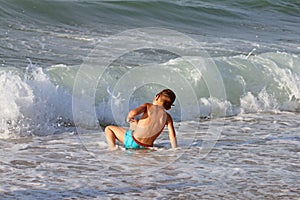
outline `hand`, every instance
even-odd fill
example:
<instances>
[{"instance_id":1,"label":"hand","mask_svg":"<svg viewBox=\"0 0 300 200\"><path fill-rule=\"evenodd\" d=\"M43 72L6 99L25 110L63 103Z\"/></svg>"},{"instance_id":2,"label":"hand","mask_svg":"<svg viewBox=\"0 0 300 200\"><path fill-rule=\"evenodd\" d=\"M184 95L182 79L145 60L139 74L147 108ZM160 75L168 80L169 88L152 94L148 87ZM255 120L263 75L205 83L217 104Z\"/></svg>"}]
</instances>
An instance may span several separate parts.
<instances>
[{"instance_id":1,"label":"hand","mask_svg":"<svg viewBox=\"0 0 300 200\"><path fill-rule=\"evenodd\" d=\"M125 120L129 123L132 123L137 124L139 122L134 118L128 118Z\"/></svg>"},{"instance_id":2,"label":"hand","mask_svg":"<svg viewBox=\"0 0 300 200\"><path fill-rule=\"evenodd\" d=\"M130 122L136 125L138 124L138 120L136 120L135 118Z\"/></svg>"},{"instance_id":3,"label":"hand","mask_svg":"<svg viewBox=\"0 0 300 200\"><path fill-rule=\"evenodd\" d=\"M135 119L133 118L126 118L126 122L129 123L133 122Z\"/></svg>"}]
</instances>

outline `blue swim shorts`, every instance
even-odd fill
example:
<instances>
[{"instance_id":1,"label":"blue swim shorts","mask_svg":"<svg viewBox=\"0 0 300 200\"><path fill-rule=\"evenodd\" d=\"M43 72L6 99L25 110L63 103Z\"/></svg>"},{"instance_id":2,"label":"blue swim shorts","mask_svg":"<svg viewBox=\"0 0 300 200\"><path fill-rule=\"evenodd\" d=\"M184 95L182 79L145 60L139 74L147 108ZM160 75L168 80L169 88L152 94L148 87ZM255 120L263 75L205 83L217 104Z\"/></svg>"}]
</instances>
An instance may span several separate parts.
<instances>
[{"instance_id":1,"label":"blue swim shorts","mask_svg":"<svg viewBox=\"0 0 300 200\"><path fill-rule=\"evenodd\" d=\"M134 131L130 130L127 130L125 133L124 141L124 145L126 149L140 149L144 148L144 147L137 144L134 140L132 136L132 132Z\"/></svg>"}]
</instances>

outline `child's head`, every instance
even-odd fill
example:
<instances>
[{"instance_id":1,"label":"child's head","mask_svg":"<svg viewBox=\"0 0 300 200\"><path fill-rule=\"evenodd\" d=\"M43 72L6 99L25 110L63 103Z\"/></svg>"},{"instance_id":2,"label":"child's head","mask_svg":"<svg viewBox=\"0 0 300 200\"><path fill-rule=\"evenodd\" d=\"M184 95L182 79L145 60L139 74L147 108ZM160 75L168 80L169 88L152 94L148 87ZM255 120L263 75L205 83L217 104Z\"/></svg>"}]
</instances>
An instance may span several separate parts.
<instances>
[{"instance_id":1,"label":"child's head","mask_svg":"<svg viewBox=\"0 0 300 200\"><path fill-rule=\"evenodd\" d=\"M168 89L165 89L163 90L156 95L159 96L161 101L163 102L163 105L166 110L169 110L173 104L176 98L176 96L174 92L172 90Z\"/></svg>"}]
</instances>

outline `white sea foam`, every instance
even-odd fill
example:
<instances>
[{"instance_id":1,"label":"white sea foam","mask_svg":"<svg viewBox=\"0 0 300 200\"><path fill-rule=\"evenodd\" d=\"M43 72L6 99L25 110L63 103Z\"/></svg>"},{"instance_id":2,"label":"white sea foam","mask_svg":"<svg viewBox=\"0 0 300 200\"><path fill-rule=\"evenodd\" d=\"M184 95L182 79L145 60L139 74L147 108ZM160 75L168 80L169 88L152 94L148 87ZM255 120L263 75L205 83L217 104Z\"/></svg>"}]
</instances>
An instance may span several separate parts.
<instances>
[{"instance_id":1,"label":"white sea foam","mask_svg":"<svg viewBox=\"0 0 300 200\"><path fill-rule=\"evenodd\" d=\"M0 129L1 131L0 138L11 136L10 134L14 132L14 135L29 135L36 134L41 135L46 134L52 134L56 132L58 127L57 126L60 118L71 119L71 95L66 93L60 88L52 83L47 75L44 73L42 68L37 68L33 66L29 66L30 70L23 77L16 73L12 72L0 72L0 88L2 92L0 96L0 107L2 112L0 116L1 125Z\"/></svg>"},{"instance_id":2,"label":"white sea foam","mask_svg":"<svg viewBox=\"0 0 300 200\"><path fill-rule=\"evenodd\" d=\"M111 93L117 80L114 76L121 77L126 68L115 66L99 80L99 88L96 92L95 99L90 99L89 102L94 102L94 110L91 110L86 102L86 98L93 98L86 95L82 96L72 95L73 83L79 66L56 65L45 70L30 63L24 72L18 70L0 71L0 106L1 110L0 121L0 137L4 138L22 135L49 135L60 132L64 132L66 127L74 127L72 103L75 97L79 106L78 125L86 129L100 129L98 122L102 125L113 123L119 123L119 125L126 125L125 120L128 110L121 109L117 117L112 113L112 109L117 109L120 105L115 105L116 101L120 103L129 102L129 108L133 108L145 102L151 102L156 93L160 88L153 85L146 85L141 88L133 87L135 91L129 99L125 99L121 94L115 96ZM158 66L177 73L189 83L196 96L186 92L175 101L175 105L170 112L176 121L193 120L199 117L231 116L241 113L292 111L300 111L299 91L300 83L298 64L299 60L298 56L279 53L275 54L268 53L248 58L241 56L222 58L214 58L224 81L227 99L219 99L210 95L205 82L193 69L193 67L181 58L171 60ZM179 104L193 98L196 101L186 104ZM174 88L182 87L175 82ZM142 73L136 79L143 79ZM97 118L92 118L94 112Z\"/></svg>"}]
</instances>

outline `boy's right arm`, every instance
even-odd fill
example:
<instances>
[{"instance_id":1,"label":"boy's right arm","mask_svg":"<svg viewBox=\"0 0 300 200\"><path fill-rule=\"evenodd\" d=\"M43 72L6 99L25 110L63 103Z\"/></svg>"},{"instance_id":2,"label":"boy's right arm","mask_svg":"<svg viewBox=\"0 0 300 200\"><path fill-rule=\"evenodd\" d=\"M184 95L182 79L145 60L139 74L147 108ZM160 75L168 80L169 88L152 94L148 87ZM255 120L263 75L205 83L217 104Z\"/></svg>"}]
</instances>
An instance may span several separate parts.
<instances>
[{"instance_id":1,"label":"boy's right arm","mask_svg":"<svg viewBox=\"0 0 300 200\"><path fill-rule=\"evenodd\" d=\"M176 148L177 146L177 141L174 127L172 118L168 113L167 116L167 124L169 135L169 137L172 148Z\"/></svg>"},{"instance_id":2,"label":"boy's right arm","mask_svg":"<svg viewBox=\"0 0 300 200\"><path fill-rule=\"evenodd\" d=\"M144 112L145 112L145 111L147 108L147 103L145 103L140 106L130 111L127 116L126 120L128 123L133 122L135 122L135 117Z\"/></svg>"}]
</instances>

